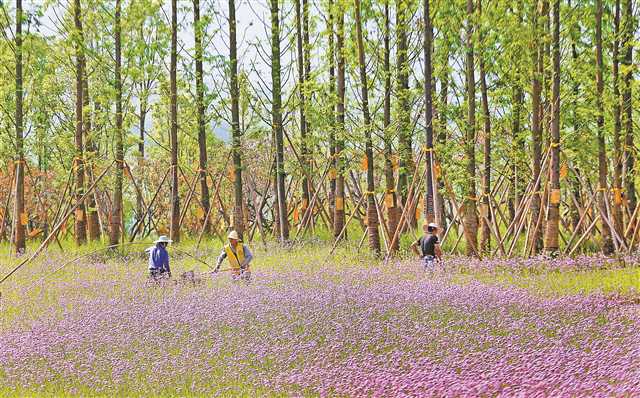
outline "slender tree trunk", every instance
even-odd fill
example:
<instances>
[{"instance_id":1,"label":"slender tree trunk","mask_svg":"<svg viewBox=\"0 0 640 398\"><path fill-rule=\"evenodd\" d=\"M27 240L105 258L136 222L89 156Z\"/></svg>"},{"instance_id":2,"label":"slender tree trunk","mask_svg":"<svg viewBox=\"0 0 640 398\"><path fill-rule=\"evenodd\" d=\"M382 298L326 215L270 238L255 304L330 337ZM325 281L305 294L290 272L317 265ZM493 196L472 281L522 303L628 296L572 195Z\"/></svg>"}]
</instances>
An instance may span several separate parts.
<instances>
[{"instance_id":1,"label":"slender tree trunk","mask_svg":"<svg viewBox=\"0 0 640 398\"><path fill-rule=\"evenodd\" d=\"M302 212L304 213L309 203L310 196L309 193L309 182L307 176L307 172L309 172L308 164L307 143L307 124L305 114L306 109L305 96L305 62L303 46L302 17L301 0L295 0L296 18L297 63L298 79L299 109L299 123L301 138L301 156L303 172L302 175Z\"/></svg>"},{"instance_id":2,"label":"slender tree trunk","mask_svg":"<svg viewBox=\"0 0 640 398\"><path fill-rule=\"evenodd\" d=\"M622 184L623 162L623 152L621 146L621 102L619 86L619 49L620 45L619 41L620 29L620 0L616 0L615 3L613 51L612 59L613 63L612 68L613 79L614 113L614 126L613 135L614 153L613 190L613 210L614 226L619 236L623 237L624 223L622 205Z\"/></svg>"},{"instance_id":3,"label":"slender tree trunk","mask_svg":"<svg viewBox=\"0 0 640 398\"><path fill-rule=\"evenodd\" d=\"M304 75L305 84L304 85L306 113L311 108L313 92L310 85L311 73L311 50L309 20L309 4L308 0L302 0L303 22L303 43ZM306 148L306 163L309 175L313 175L313 161L314 143L309 118L306 116L305 121L306 124L305 129L307 137ZM314 188L313 181L308 181L308 186L309 196L313 197Z\"/></svg>"},{"instance_id":4,"label":"slender tree trunk","mask_svg":"<svg viewBox=\"0 0 640 398\"><path fill-rule=\"evenodd\" d=\"M474 27L474 4L473 0L467 0L466 43L466 61L467 121L464 144L466 161L466 173L463 191L464 197L464 218L466 245L466 255L478 255L477 236L477 231L478 225L476 203L476 185L475 181L476 175L475 146L476 137L475 130L476 119L475 116L475 85L474 62L474 45L473 41Z\"/></svg>"},{"instance_id":5,"label":"slender tree trunk","mask_svg":"<svg viewBox=\"0 0 640 398\"><path fill-rule=\"evenodd\" d=\"M207 163L208 165L206 130L204 94L203 69L203 52L202 43L204 30L200 18L200 0L193 0L194 8L194 42L195 46L196 92L196 100L198 132L199 160L199 175L200 185L201 203L203 207L203 217L200 221L205 224L203 226L203 231L208 234L210 225L205 215L209 213L210 203L210 199L209 188L207 182Z\"/></svg>"},{"instance_id":6,"label":"slender tree trunk","mask_svg":"<svg viewBox=\"0 0 640 398\"><path fill-rule=\"evenodd\" d=\"M336 85L335 70L334 21L334 5L333 0L329 0L328 5L328 29L329 33L328 46L328 56L330 61L329 66L329 94L331 107L329 135L329 150L331 166L331 171L329 181L329 203L330 211L329 213L331 226L335 225L335 203L336 181L336 168L337 166L335 157L336 151L336 139L335 135L336 121L335 110L336 106L335 95L335 83Z\"/></svg>"},{"instance_id":7,"label":"slender tree trunk","mask_svg":"<svg viewBox=\"0 0 640 398\"><path fill-rule=\"evenodd\" d=\"M26 248L25 233L26 219L24 197L24 167L23 130L23 60L22 53L23 49L22 24L23 15L22 0L16 0L16 18L15 47L16 67L15 71L16 107L15 112L16 132L15 141L16 145L15 162L15 195L14 200L15 204L13 221L14 239L16 254L21 255Z\"/></svg>"},{"instance_id":8,"label":"slender tree trunk","mask_svg":"<svg viewBox=\"0 0 640 398\"><path fill-rule=\"evenodd\" d=\"M559 176L560 166L560 32L560 0L554 0L553 9L553 41L552 45L553 67L552 94L551 131L551 168L550 191L550 198L548 204L548 219L546 224L545 243L545 251L552 253L556 253L559 248L560 195L560 180Z\"/></svg>"},{"instance_id":9,"label":"slender tree trunk","mask_svg":"<svg viewBox=\"0 0 640 398\"><path fill-rule=\"evenodd\" d=\"M284 155L283 129L282 122L281 76L280 53L280 31L279 8L279 0L271 0L271 29L272 51L271 69L272 77L272 108L273 126L276 142L277 164L277 180L278 210L281 243L289 240L289 232L285 182Z\"/></svg>"},{"instance_id":10,"label":"slender tree trunk","mask_svg":"<svg viewBox=\"0 0 640 398\"><path fill-rule=\"evenodd\" d=\"M581 215L580 213L583 206L581 196L580 176L574 175L570 180L572 195L577 200L573 201L570 201L570 209L571 221L574 228L578 228L578 232L582 229L578 226ZM573 126L573 131L576 136L579 134L580 125L578 111L578 101L580 94L580 84L578 79L572 76L573 84L573 112L572 116ZM576 43L576 40L572 38L571 48L573 65L579 65ZM579 24L577 31L570 36L573 38L578 37L581 35ZM568 0L568 5L571 9L571 0Z\"/></svg>"},{"instance_id":11,"label":"slender tree trunk","mask_svg":"<svg viewBox=\"0 0 640 398\"><path fill-rule=\"evenodd\" d=\"M515 218L515 212L518 207L521 200L522 193L522 189L520 181L525 174L526 165L522 163L522 152L520 151L524 146L524 141L521 136L521 115L523 107L524 95L522 87L519 82L513 87L512 100L512 119L511 123L512 137L512 142L514 146L511 151L511 158L510 156L511 165L509 199L508 204L509 219L512 220Z\"/></svg>"},{"instance_id":12,"label":"slender tree trunk","mask_svg":"<svg viewBox=\"0 0 640 398\"><path fill-rule=\"evenodd\" d=\"M395 189L395 183L393 161L393 135L391 129L391 81L390 58L390 28L389 5L389 0L385 0L384 7L384 60L384 92L383 115L385 167L384 166L386 193L385 196L385 201L387 212L387 219L388 229L392 234L397 228L401 214ZM389 249L392 253L399 251L399 239L397 239Z\"/></svg>"},{"instance_id":13,"label":"slender tree trunk","mask_svg":"<svg viewBox=\"0 0 640 398\"><path fill-rule=\"evenodd\" d=\"M82 34L81 9L80 0L74 0L74 22L76 38L74 42L76 53L76 79L75 128L75 146L76 151L73 163L76 182L75 193L75 199L78 206L75 212L75 220L74 231L75 241L78 246L86 243L86 218L84 201L82 199L84 192L84 155L83 132L83 78L84 56L84 44L82 40Z\"/></svg>"},{"instance_id":14,"label":"slender tree trunk","mask_svg":"<svg viewBox=\"0 0 640 398\"><path fill-rule=\"evenodd\" d=\"M433 135L433 111L432 88L433 71L432 62L432 52L433 30L430 13L430 0L423 0L424 27L423 44L425 78L424 83L425 111L425 117L426 129L425 133L426 155L426 183L424 199L424 212L425 218L424 225L435 221L435 202L434 178Z\"/></svg>"},{"instance_id":15,"label":"slender tree trunk","mask_svg":"<svg viewBox=\"0 0 640 398\"><path fill-rule=\"evenodd\" d=\"M123 208L123 181L124 159L123 136L122 82L121 73L121 51L122 47L121 38L121 0L116 0L115 19L115 75L116 97L116 122L115 141L116 171L112 210L110 220L110 245L116 245L120 242L121 230L120 232Z\"/></svg>"},{"instance_id":16,"label":"slender tree trunk","mask_svg":"<svg viewBox=\"0 0 640 398\"><path fill-rule=\"evenodd\" d=\"M596 117L597 125L599 184L599 205L602 213L608 216L608 212L606 202L608 197L607 193L608 191L607 176L608 174L605 141L604 136L604 106L603 104L604 86L603 78L604 72L602 46L602 19L603 9L602 0L596 0L596 99L597 115ZM614 249L611 237L611 232L607 223L604 221L601 222L601 230L603 242L603 252L610 255Z\"/></svg>"},{"instance_id":17,"label":"slender tree trunk","mask_svg":"<svg viewBox=\"0 0 640 398\"><path fill-rule=\"evenodd\" d=\"M238 83L237 48L235 5L234 0L230 0L229 4L230 16L230 42L231 80L230 85L231 97L232 119L232 135L233 133L232 145L234 169L235 176L234 183L234 215L233 219L234 229L242 236L244 232L244 222L242 181L241 146L240 118L239 105L240 96Z\"/></svg>"},{"instance_id":18,"label":"slender tree trunk","mask_svg":"<svg viewBox=\"0 0 640 398\"><path fill-rule=\"evenodd\" d=\"M491 233L490 229L491 213L489 210L489 205L491 190L491 126L485 70L484 54L482 50L479 62L479 66L482 104L483 122L484 127L483 136L483 145L484 155L483 192L481 202L481 214L483 215L481 223L481 250L485 253L489 252L491 244ZM481 49L484 44L482 30L480 30L479 42ZM481 19L481 8L482 0L478 0L478 14Z\"/></svg>"},{"instance_id":19,"label":"slender tree trunk","mask_svg":"<svg viewBox=\"0 0 640 398\"><path fill-rule=\"evenodd\" d=\"M514 67L513 69L515 82L512 91L512 101L511 140L513 147L509 152L510 167L509 196L507 206L510 220L514 220L516 210L520 203L522 197L524 176L529 174L528 169L523 159L523 152L522 150L525 146L525 141L522 135L521 126L524 98L524 94L522 84L522 69L520 63L521 61L518 54L512 60ZM520 25L523 25L522 5L518 3L517 10L517 14Z\"/></svg>"},{"instance_id":20,"label":"slender tree trunk","mask_svg":"<svg viewBox=\"0 0 640 398\"><path fill-rule=\"evenodd\" d=\"M177 108L177 0L171 0L171 45L170 68L170 129L171 163L171 209L170 238L175 242L180 241L180 227L179 223L180 213L180 209L178 185L178 137Z\"/></svg>"},{"instance_id":21,"label":"slender tree trunk","mask_svg":"<svg viewBox=\"0 0 640 398\"><path fill-rule=\"evenodd\" d=\"M370 118L368 99L368 85L367 81L364 43L363 41L360 0L354 0L355 4L355 16L359 67L361 87L362 103L362 108L364 121L365 141L367 165L367 204L367 229L370 249L376 254L380 254L380 241L378 229L378 223L377 206L375 200L375 189L374 170L373 147L371 130L372 126Z\"/></svg>"},{"instance_id":22,"label":"slender tree trunk","mask_svg":"<svg viewBox=\"0 0 640 398\"><path fill-rule=\"evenodd\" d=\"M407 0L396 0L396 23L397 45L397 81L396 95L398 99L397 106L397 113L398 117L397 121L399 142L399 150L400 160L399 165L398 188L397 190L405 206L407 206L408 187L411 183L410 179L413 173L412 144L410 121L411 114L410 109L409 72L407 35L408 23L407 19L408 9L408 4ZM407 216L409 225L415 227L416 222L414 212L408 211Z\"/></svg>"},{"instance_id":23,"label":"slender tree trunk","mask_svg":"<svg viewBox=\"0 0 640 398\"><path fill-rule=\"evenodd\" d=\"M141 94L139 101L139 118L138 122L139 126L138 159L138 166L141 171L144 164L145 150L145 129L147 110L148 105L147 100L147 96L145 92L144 83L141 85L143 91ZM142 193L140 190L136 190L136 200L137 210L136 212L140 221L138 227L141 231L143 229L145 224L143 221L145 217Z\"/></svg>"},{"instance_id":24,"label":"slender tree trunk","mask_svg":"<svg viewBox=\"0 0 640 398\"><path fill-rule=\"evenodd\" d=\"M448 137L447 130L447 126L449 79L449 72L448 67L443 67L440 82L441 87L440 89L439 124L438 134L437 136L438 142L441 147L445 147ZM436 191L436 195L439 218L438 223L443 232L447 230L447 221L445 203L443 193L445 190L444 180L441 175L438 179L438 187ZM444 55L442 61L443 65L449 65L449 58L450 50L448 42L447 42ZM444 159L440 159L441 163Z\"/></svg>"},{"instance_id":25,"label":"slender tree trunk","mask_svg":"<svg viewBox=\"0 0 640 398\"><path fill-rule=\"evenodd\" d=\"M543 87L543 102L541 110L541 115L544 144L545 148L549 147L551 140L551 89L552 73L550 64L551 60L551 12L549 0L543 0L544 20L544 33L543 37L544 55L543 59L544 63L542 75Z\"/></svg>"},{"instance_id":26,"label":"slender tree trunk","mask_svg":"<svg viewBox=\"0 0 640 398\"><path fill-rule=\"evenodd\" d=\"M633 214L637 202L635 188L635 156L633 131L632 106L633 63L634 33L635 27L632 0L624 0L623 42L624 55L623 62L623 81L622 104L623 110L622 114L625 133L624 158L624 169L623 173L625 181L625 185L629 208L629 213Z\"/></svg>"},{"instance_id":27,"label":"slender tree trunk","mask_svg":"<svg viewBox=\"0 0 640 398\"><path fill-rule=\"evenodd\" d=\"M544 71L544 63L543 59L544 49L544 45L537 40L541 34L540 23L540 16L545 14L545 11L539 12L534 6L533 35L533 62L532 85L532 154L533 170L532 181L534 182L533 197L531 203L531 209L532 227L530 231L530 241L532 242L533 254L537 254L541 249L542 244L541 235L541 228L537 228L537 223L540 217L541 207L540 179L542 151L541 98L541 93L542 89L541 82Z\"/></svg>"},{"instance_id":28,"label":"slender tree trunk","mask_svg":"<svg viewBox=\"0 0 640 398\"><path fill-rule=\"evenodd\" d=\"M345 127L345 61L344 38L344 14L341 9L337 14L337 100L338 98L336 111L337 117L336 157L337 167L337 172L335 198L336 201L334 219L334 237L338 238L345 224L345 213L344 209L345 195L345 184L344 179L345 167L343 149L344 151ZM346 232L341 238L346 238Z\"/></svg>"},{"instance_id":29,"label":"slender tree trunk","mask_svg":"<svg viewBox=\"0 0 640 398\"><path fill-rule=\"evenodd\" d=\"M84 120L83 124L85 141L86 156L89 160L85 167L86 178L90 183L93 172L93 160L96 154L95 138L92 135L91 116L90 112L89 87L86 64L83 67L83 98L84 110L83 114ZM87 214L87 226L88 238L92 241L101 239L101 231L95 192L86 198Z\"/></svg>"}]
</instances>

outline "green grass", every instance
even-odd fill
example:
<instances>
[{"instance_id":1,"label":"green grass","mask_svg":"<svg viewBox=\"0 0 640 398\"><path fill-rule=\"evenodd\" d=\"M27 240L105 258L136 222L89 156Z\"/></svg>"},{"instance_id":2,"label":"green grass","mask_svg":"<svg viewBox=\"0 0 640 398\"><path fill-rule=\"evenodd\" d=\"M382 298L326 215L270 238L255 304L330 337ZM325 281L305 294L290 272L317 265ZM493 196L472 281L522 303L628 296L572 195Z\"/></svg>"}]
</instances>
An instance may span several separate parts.
<instances>
[{"instance_id":1,"label":"green grass","mask_svg":"<svg viewBox=\"0 0 640 398\"><path fill-rule=\"evenodd\" d=\"M560 271L556 270L537 270L509 271L505 270L497 272L478 271L467 273L461 273L455 276L454 280L463 283L472 280L477 280L483 283L520 287L542 296L557 296L581 294L586 295L595 293L633 295L640 293L640 268L636 266L627 268Z\"/></svg>"}]
</instances>

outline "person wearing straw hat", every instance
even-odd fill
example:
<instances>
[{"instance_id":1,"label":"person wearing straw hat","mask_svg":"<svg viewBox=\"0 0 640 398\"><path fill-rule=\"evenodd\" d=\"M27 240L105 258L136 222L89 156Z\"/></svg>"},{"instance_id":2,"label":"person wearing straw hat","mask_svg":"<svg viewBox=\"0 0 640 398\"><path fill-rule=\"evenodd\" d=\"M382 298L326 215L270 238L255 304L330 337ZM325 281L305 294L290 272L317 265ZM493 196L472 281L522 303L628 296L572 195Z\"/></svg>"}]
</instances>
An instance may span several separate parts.
<instances>
[{"instance_id":1,"label":"person wearing straw hat","mask_svg":"<svg viewBox=\"0 0 640 398\"><path fill-rule=\"evenodd\" d=\"M169 256L166 247L173 241L164 235L158 238L155 242L155 245L148 249L149 253L149 268L150 276L155 279L157 278L166 276L171 277L171 273L169 263Z\"/></svg>"},{"instance_id":2,"label":"person wearing straw hat","mask_svg":"<svg viewBox=\"0 0 640 398\"><path fill-rule=\"evenodd\" d=\"M411 246L412 251L423 260L425 269L431 268L435 260L442 261L442 251L440 247L438 236L437 237L439 226L434 223L429 223L427 227L427 233L423 236L414 242Z\"/></svg>"},{"instance_id":3,"label":"person wearing straw hat","mask_svg":"<svg viewBox=\"0 0 640 398\"><path fill-rule=\"evenodd\" d=\"M253 255L247 246L243 244L238 233L234 230L229 233L228 238L229 244L225 245L217 259L216 267L214 272L218 272L221 265L225 258L229 260L234 279L241 279L249 282L251 275L249 265L253 258Z\"/></svg>"}]
</instances>

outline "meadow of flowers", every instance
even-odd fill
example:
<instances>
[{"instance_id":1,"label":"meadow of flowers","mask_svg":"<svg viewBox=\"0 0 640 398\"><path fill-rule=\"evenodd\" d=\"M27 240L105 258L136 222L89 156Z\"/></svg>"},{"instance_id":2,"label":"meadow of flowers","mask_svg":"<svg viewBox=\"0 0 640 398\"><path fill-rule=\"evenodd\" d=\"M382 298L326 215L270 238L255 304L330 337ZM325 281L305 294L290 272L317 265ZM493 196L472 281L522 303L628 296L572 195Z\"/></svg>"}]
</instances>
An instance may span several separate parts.
<instances>
[{"instance_id":1,"label":"meadow of flowers","mask_svg":"<svg viewBox=\"0 0 640 398\"><path fill-rule=\"evenodd\" d=\"M444 269L426 272L411 260L387 264L296 262L296 257L279 254L280 258L267 267L257 261L252 284L234 283L223 274L204 278L201 284L147 284L143 265L135 258L122 262L90 260L74 266L73 271L26 290L26 283L12 285L17 292L9 302L3 296L0 330L0 396L62 395L67 396L325 396L379 397L608 396L640 396L640 312L632 279L630 289L607 292L592 285L583 292L537 291L540 281L595 270L639 276L630 258L622 269L621 262L594 258L545 262L451 259ZM32 279L59 260L50 258Z\"/></svg>"}]
</instances>

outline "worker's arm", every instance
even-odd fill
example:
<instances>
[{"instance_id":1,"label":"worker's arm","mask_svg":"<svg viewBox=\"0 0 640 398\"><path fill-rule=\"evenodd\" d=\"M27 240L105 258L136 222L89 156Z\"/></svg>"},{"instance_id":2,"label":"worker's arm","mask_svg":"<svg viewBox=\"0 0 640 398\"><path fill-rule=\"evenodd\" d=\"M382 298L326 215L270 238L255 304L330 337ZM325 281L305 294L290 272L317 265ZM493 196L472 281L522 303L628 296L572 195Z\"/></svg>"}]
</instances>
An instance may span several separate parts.
<instances>
[{"instance_id":1,"label":"worker's arm","mask_svg":"<svg viewBox=\"0 0 640 398\"><path fill-rule=\"evenodd\" d=\"M227 256L226 252L223 247L220 255L218 256L215 270L214 271L214 272L218 272L219 268L220 268L221 264Z\"/></svg>"},{"instance_id":2,"label":"worker's arm","mask_svg":"<svg viewBox=\"0 0 640 398\"><path fill-rule=\"evenodd\" d=\"M442 260L442 251L439 243L436 243L434 246L434 250L436 258L440 261Z\"/></svg>"},{"instance_id":3,"label":"worker's arm","mask_svg":"<svg viewBox=\"0 0 640 398\"><path fill-rule=\"evenodd\" d=\"M241 265L241 268L245 268L248 267L249 263L252 261L253 257L252 253L246 245L243 245L243 249L244 259Z\"/></svg>"},{"instance_id":4,"label":"worker's arm","mask_svg":"<svg viewBox=\"0 0 640 398\"><path fill-rule=\"evenodd\" d=\"M165 256L164 267L166 271L167 272L169 277L171 277L171 272L169 262L169 256L167 252L165 250Z\"/></svg>"},{"instance_id":5,"label":"worker's arm","mask_svg":"<svg viewBox=\"0 0 640 398\"><path fill-rule=\"evenodd\" d=\"M416 240L418 241L413 242L411 246L412 251L419 257L422 257L420 252L418 249L419 243L420 245L420 240Z\"/></svg>"}]
</instances>

